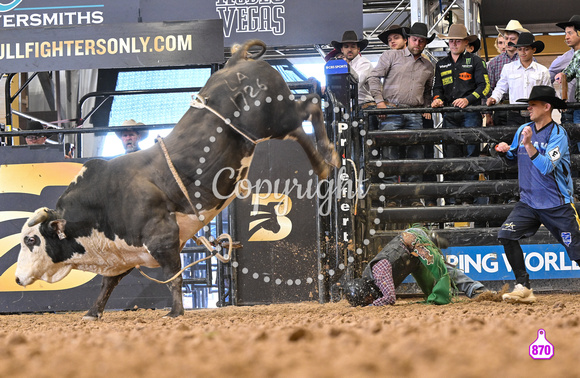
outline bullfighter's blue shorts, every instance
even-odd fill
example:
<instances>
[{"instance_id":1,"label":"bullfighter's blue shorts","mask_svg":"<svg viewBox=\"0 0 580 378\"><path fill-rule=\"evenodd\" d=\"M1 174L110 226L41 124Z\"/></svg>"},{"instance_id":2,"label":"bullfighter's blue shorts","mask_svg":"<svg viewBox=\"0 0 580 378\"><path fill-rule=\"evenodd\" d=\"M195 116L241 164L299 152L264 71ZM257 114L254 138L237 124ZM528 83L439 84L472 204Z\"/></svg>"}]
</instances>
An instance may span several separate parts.
<instances>
[{"instance_id":1,"label":"bullfighter's blue shorts","mask_svg":"<svg viewBox=\"0 0 580 378\"><path fill-rule=\"evenodd\" d=\"M565 248L571 260L580 260L580 220L574 204L567 204L553 208L547 209L535 209L522 202L518 202L502 226L498 234L498 238L502 238L510 240L517 240L533 236L537 231L539 227L543 224Z\"/></svg>"}]
</instances>

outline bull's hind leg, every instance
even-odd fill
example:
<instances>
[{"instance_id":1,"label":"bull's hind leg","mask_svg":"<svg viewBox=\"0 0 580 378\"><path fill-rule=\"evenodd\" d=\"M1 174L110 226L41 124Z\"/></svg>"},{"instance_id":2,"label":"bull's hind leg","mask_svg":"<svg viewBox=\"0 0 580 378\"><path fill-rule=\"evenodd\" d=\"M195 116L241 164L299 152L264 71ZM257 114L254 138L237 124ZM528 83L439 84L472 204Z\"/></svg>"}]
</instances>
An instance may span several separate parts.
<instances>
[{"instance_id":1,"label":"bull's hind leg","mask_svg":"<svg viewBox=\"0 0 580 378\"><path fill-rule=\"evenodd\" d=\"M89 320L93 321L101 319L104 311L105 306L113 290L118 284L122 278L129 274L133 269L132 268L127 271L117 276L109 277L104 276L102 281L101 290L97 299L89 311L83 316L83 320Z\"/></svg>"}]
</instances>

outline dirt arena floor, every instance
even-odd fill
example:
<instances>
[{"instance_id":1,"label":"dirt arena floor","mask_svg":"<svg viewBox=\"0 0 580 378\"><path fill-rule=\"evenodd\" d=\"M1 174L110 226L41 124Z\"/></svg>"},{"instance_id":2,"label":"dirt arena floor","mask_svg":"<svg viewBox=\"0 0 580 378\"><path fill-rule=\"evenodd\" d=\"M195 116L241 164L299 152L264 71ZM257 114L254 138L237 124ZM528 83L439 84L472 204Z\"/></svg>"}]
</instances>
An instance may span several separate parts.
<instances>
[{"instance_id":1,"label":"dirt arena floor","mask_svg":"<svg viewBox=\"0 0 580 378\"><path fill-rule=\"evenodd\" d=\"M106 312L101 322L81 321L82 313L0 315L0 377L320 377L491 377L504 376L527 377L578 377L578 348L580 341L580 294L537 295L539 301L531 306L488 301L475 302L459 296L457 303L441 306L419 304L417 298L398 300L396 306L351 308L346 301L328 304L309 303L199 310L191 310L178 319L162 318L166 311L144 310ZM555 353L551 360L533 360L528 354L529 344L535 341L539 328L546 330L546 338L553 344Z\"/></svg>"}]
</instances>

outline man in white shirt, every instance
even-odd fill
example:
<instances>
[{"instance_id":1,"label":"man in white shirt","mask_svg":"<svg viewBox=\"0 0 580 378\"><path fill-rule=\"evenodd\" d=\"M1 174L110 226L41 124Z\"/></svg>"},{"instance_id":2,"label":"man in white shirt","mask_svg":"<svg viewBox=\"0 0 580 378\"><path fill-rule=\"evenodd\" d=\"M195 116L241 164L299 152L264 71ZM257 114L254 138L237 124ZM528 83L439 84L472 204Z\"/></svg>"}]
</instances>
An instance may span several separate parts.
<instances>
[{"instance_id":1,"label":"man in white shirt","mask_svg":"<svg viewBox=\"0 0 580 378\"><path fill-rule=\"evenodd\" d=\"M335 49L340 51L346 60L357 75L358 83L358 104L360 109L366 109L376 107L376 104L372 95L371 94L367 80L373 67L371 62L360 54L368 45L368 39L363 39L359 40L355 31L345 31L342 38L342 41L332 41L331 44Z\"/></svg>"},{"instance_id":2,"label":"man in white shirt","mask_svg":"<svg viewBox=\"0 0 580 378\"><path fill-rule=\"evenodd\" d=\"M518 99L529 97L530 92L534 86L541 85L551 86L550 74L547 68L534 61L533 54L541 52L544 48L544 43L541 41L536 41L532 33L524 32L520 34L517 44L510 43L510 46L517 47L519 58L518 60L507 64L502 69L500 78L492 94L487 101L488 107L501 101L502 97L505 93L509 93L509 100L510 104L517 104ZM528 112L523 113L519 111L509 111L507 121L507 125L520 125L530 121Z\"/></svg>"}]
</instances>

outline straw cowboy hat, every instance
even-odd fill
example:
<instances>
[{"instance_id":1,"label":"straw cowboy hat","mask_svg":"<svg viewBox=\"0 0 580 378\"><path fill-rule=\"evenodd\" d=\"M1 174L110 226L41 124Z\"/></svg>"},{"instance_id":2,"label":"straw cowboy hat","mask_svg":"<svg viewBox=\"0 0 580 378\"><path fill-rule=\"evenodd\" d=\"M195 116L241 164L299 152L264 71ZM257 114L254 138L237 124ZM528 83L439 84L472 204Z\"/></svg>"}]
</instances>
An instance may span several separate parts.
<instances>
[{"instance_id":1,"label":"straw cowboy hat","mask_svg":"<svg viewBox=\"0 0 580 378\"><path fill-rule=\"evenodd\" d=\"M556 96L555 88L548 86L543 85L533 86L529 98L519 99L516 101L518 102L541 101L552 104L553 108L560 109L566 108L566 102Z\"/></svg>"},{"instance_id":2,"label":"straw cowboy hat","mask_svg":"<svg viewBox=\"0 0 580 378\"><path fill-rule=\"evenodd\" d=\"M403 27L397 24L392 24L389 28L378 35L378 38L384 43L388 45L388 36L391 34L399 34L405 38L406 38L404 33L406 32L408 34L411 30L407 27Z\"/></svg>"},{"instance_id":3,"label":"straw cowboy hat","mask_svg":"<svg viewBox=\"0 0 580 378\"><path fill-rule=\"evenodd\" d=\"M506 26L505 28L498 28L496 25L496 30L501 34L503 35L505 31L510 32L515 32L519 34L523 32L529 32L529 30L525 29L518 20L510 20Z\"/></svg>"},{"instance_id":4,"label":"straw cowboy hat","mask_svg":"<svg viewBox=\"0 0 580 378\"><path fill-rule=\"evenodd\" d=\"M428 28L426 24L418 22L415 22L411 27L409 32L407 33L404 29L403 32L404 32L403 36L408 39L408 37L413 36L427 39L427 44L431 43L434 39L436 35L434 33L429 37L427 36L428 32Z\"/></svg>"},{"instance_id":5,"label":"straw cowboy hat","mask_svg":"<svg viewBox=\"0 0 580 378\"><path fill-rule=\"evenodd\" d=\"M470 43L474 42L478 37L475 35L469 35L466 28L464 24L452 24L449 29L448 35L438 34L438 38L450 40L452 39L457 40L462 40L462 39L466 40Z\"/></svg>"},{"instance_id":6,"label":"straw cowboy hat","mask_svg":"<svg viewBox=\"0 0 580 378\"><path fill-rule=\"evenodd\" d=\"M367 46L368 46L369 42L368 40L363 38L364 39L359 40L357 35L355 31L349 30L350 31L345 31L343 34L342 41L332 41L331 44L335 49L340 50L341 50L343 44L346 43L356 43L359 47L362 52Z\"/></svg>"},{"instance_id":7,"label":"straw cowboy hat","mask_svg":"<svg viewBox=\"0 0 580 378\"><path fill-rule=\"evenodd\" d=\"M565 29L566 27L573 26L577 29L575 30L580 30L580 15L573 15L568 22L561 22L556 24L556 26L561 27L559 28Z\"/></svg>"},{"instance_id":8,"label":"straw cowboy hat","mask_svg":"<svg viewBox=\"0 0 580 378\"><path fill-rule=\"evenodd\" d=\"M116 127L120 130L116 131L115 130L116 135L120 138L123 131L127 130L131 130L133 129L124 129L121 127L125 126L139 126L144 125L144 123L138 122L132 119L128 119L130 120L125 120L120 127ZM149 130L133 130L133 131L137 132L140 136L140 140L147 138Z\"/></svg>"},{"instance_id":9,"label":"straw cowboy hat","mask_svg":"<svg viewBox=\"0 0 580 378\"><path fill-rule=\"evenodd\" d=\"M514 45L511 41L508 45L511 46L520 47L524 47L528 46L536 49L535 54L542 52L545 46L543 42L538 40L536 42L535 38L532 33L522 32L524 33L521 33L518 39L518 43Z\"/></svg>"}]
</instances>

